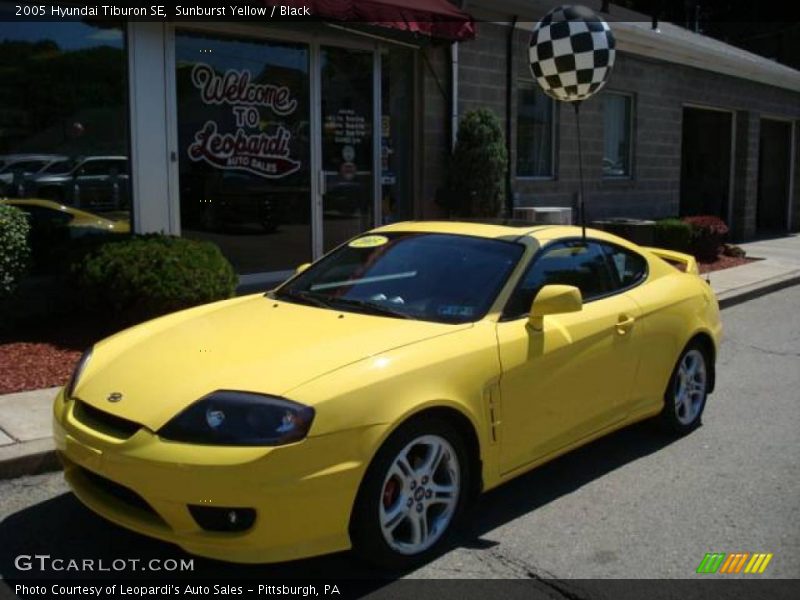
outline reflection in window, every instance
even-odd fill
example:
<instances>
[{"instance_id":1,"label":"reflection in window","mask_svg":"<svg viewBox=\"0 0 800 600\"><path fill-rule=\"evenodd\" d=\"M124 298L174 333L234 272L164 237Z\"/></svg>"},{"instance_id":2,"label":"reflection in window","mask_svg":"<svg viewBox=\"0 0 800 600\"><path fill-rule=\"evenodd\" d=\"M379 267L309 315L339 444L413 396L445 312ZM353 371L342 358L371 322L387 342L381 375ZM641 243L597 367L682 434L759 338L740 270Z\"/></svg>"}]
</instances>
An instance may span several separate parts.
<instances>
[{"instance_id":1,"label":"reflection in window","mask_svg":"<svg viewBox=\"0 0 800 600\"><path fill-rule=\"evenodd\" d=\"M308 50L306 45L181 32L176 35L176 72L178 116L181 228L183 236L211 241L217 244L239 273L286 270L311 259L310 204Z\"/></svg>"},{"instance_id":2,"label":"reflection in window","mask_svg":"<svg viewBox=\"0 0 800 600\"><path fill-rule=\"evenodd\" d=\"M52 272L56 261L78 237L128 234L130 219L130 185L128 171L127 60L124 31L120 25L106 22L65 21L56 23L0 20L0 72L4 73L0 93L0 202L16 206L27 214L32 226L31 241L35 273ZM5 16L14 7L1 3L0 16Z\"/></svg>"},{"instance_id":3,"label":"reflection in window","mask_svg":"<svg viewBox=\"0 0 800 600\"><path fill-rule=\"evenodd\" d=\"M518 177L552 177L554 173L553 168L554 115L553 110L553 101L544 94L533 81L520 81L518 87L517 130L517 157L516 164Z\"/></svg>"},{"instance_id":4,"label":"reflection in window","mask_svg":"<svg viewBox=\"0 0 800 600\"><path fill-rule=\"evenodd\" d=\"M618 287L613 280L607 259L599 245L595 243L578 241L556 243L548 247L531 265L511 297L505 311L506 317L514 318L527 314L536 295L545 285L567 285L577 287L580 291L584 302L590 301L613 291Z\"/></svg>"},{"instance_id":5,"label":"reflection in window","mask_svg":"<svg viewBox=\"0 0 800 600\"><path fill-rule=\"evenodd\" d=\"M603 95L604 127L604 142L603 173L604 177L626 177L631 175L631 130L632 100L630 96L621 94L607 93Z\"/></svg>"},{"instance_id":6,"label":"reflection in window","mask_svg":"<svg viewBox=\"0 0 800 600\"><path fill-rule=\"evenodd\" d=\"M382 215L383 223L390 223L411 219L414 213L413 206L413 174L414 70L414 51L406 48L391 46L383 50L382 59L382 82L381 91L382 97L381 144L382 180Z\"/></svg>"}]
</instances>

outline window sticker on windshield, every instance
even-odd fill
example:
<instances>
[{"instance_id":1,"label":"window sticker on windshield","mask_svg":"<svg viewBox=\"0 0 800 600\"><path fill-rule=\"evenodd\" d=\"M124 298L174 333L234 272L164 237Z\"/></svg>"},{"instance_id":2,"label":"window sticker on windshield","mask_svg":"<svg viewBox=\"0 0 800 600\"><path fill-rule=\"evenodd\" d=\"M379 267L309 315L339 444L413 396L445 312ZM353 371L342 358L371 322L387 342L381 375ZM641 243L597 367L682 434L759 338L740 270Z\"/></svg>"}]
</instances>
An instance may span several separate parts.
<instances>
[{"instance_id":1,"label":"window sticker on windshield","mask_svg":"<svg viewBox=\"0 0 800 600\"><path fill-rule=\"evenodd\" d=\"M380 235L371 235L358 238L349 243L348 246L352 248L371 248L381 246L385 244L389 241L387 237Z\"/></svg>"},{"instance_id":2,"label":"window sticker on windshield","mask_svg":"<svg viewBox=\"0 0 800 600\"><path fill-rule=\"evenodd\" d=\"M458 317L470 317L474 315L474 307L470 306L454 305L443 305L438 307L437 312L439 316Z\"/></svg>"}]
</instances>

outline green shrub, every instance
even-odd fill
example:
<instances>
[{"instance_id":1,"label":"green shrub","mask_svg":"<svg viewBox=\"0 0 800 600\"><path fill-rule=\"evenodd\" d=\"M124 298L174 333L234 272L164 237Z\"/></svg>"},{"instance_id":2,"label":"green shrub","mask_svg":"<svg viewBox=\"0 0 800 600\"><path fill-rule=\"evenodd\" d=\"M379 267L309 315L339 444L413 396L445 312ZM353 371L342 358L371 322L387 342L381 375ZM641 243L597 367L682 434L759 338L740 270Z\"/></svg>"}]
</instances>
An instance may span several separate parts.
<instances>
[{"instance_id":1,"label":"green shrub","mask_svg":"<svg viewBox=\"0 0 800 600\"><path fill-rule=\"evenodd\" d=\"M689 251L692 232L692 226L677 218L668 218L656 221L655 228L655 244L659 247L684 252Z\"/></svg>"},{"instance_id":2,"label":"green shrub","mask_svg":"<svg viewBox=\"0 0 800 600\"><path fill-rule=\"evenodd\" d=\"M109 242L86 254L74 268L78 292L88 308L100 314L110 315L116 324L125 326L178 310L232 296L238 280L230 264L224 257L217 246L212 243L156 234L132 236L127 240Z\"/></svg>"},{"instance_id":3,"label":"green shrub","mask_svg":"<svg viewBox=\"0 0 800 600\"><path fill-rule=\"evenodd\" d=\"M460 121L455 149L450 164L447 204L449 209L460 216L487 217L496 217L502 208L505 198L505 178L507 166L507 152L502 129L498 118L492 111L482 108L465 114Z\"/></svg>"},{"instance_id":4,"label":"green shrub","mask_svg":"<svg viewBox=\"0 0 800 600\"><path fill-rule=\"evenodd\" d=\"M28 243L28 237L30 230L30 224L24 212L15 207L0 203L0 299L10 296L15 290L20 279L24 274L29 264L30 250Z\"/></svg>"}]
</instances>

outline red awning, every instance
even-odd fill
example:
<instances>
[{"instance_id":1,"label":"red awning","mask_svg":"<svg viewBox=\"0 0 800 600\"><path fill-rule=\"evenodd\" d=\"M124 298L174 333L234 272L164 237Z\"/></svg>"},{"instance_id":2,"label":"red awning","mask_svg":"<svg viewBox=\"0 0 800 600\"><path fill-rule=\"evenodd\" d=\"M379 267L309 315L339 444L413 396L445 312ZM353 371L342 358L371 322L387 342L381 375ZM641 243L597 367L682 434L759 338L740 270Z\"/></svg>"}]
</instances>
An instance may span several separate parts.
<instances>
[{"instance_id":1,"label":"red awning","mask_svg":"<svg viewBox=\"0 0 800 600\"><path fill-rule=\"evenodd\" d=\"M446 0L264 0L268 5L285 6L300 9L306 6L313 16L337 21L354 22L385 27L452 41L460 41L474 38L476 29L473 18Z\"/></svg>"}]
</instances>

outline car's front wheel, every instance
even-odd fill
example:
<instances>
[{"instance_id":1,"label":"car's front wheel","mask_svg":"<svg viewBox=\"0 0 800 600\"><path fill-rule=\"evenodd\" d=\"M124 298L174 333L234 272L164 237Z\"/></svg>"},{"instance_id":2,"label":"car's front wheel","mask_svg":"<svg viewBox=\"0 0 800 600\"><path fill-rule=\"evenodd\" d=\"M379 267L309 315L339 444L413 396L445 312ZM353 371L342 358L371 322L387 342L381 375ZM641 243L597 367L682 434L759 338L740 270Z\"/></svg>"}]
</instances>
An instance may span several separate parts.
<instances>
[{"instance_id":1,"label":"car's front wheel","mask_svg":"<svg viewBox=\"0 0 800 600\"><path fill-rule=\"evenodd\" d=\"M676 365L665 395L665 402L661 417L662 422L667 430L682 435L691 431L700 425L706 402L710 381L709 377L710 367L706 353L700 344L692 343L682 353Z\"/></svg>"},{"instance_id":2,"label":"car's front wheel","mask_svg":"<svg viewBox=\"0 0 800 600\"><path fill-rule=\"evenodd\" d=\"M443 541L464 507L470 474L465 444L459 432L446 421L438 419L426 419L411 422L403 426L390 437L378 453L369 468L359 493L351 522L351 535L355 551L368 561L390 569L407 568L425 560L433 554Z\"/></svg>"}]
</instances>

